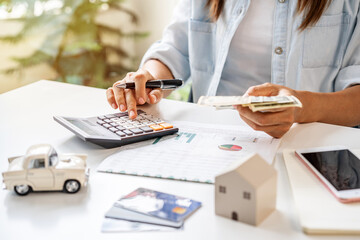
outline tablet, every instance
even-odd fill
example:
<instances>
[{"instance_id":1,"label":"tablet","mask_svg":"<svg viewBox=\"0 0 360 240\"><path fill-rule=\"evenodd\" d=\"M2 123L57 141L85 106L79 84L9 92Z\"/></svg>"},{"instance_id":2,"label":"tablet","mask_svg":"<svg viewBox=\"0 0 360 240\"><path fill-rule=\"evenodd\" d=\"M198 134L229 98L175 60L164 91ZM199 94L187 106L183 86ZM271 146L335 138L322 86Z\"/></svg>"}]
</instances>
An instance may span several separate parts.
<instances>
[{"instance_id":1,"label":"tablet","mask_svg":"<svg viewBox=\"0 0 360 240\"><path fill-rule=\"evenodd\" d=\"M323 184L339 201L345 203L357 201L360 201L360 159L351 150L341 146L335 146L331 147L327 147L304 149L295 150L296 155L305 165Z\"/></svg>"}]
</instances>

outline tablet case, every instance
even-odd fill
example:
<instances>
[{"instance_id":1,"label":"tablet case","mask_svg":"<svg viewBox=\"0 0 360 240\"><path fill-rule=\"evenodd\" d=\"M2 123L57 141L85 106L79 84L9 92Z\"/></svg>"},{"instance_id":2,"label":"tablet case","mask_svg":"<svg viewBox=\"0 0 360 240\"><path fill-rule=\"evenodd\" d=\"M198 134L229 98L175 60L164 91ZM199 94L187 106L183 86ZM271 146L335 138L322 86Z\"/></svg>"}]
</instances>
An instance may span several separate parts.
<instances>
[{"instance_id":1,"label":"tablet case","mask_svg":"<svg viewBox=\"0 0 360 240\"><path fill-rule=\"evenodd\" d=\"M295 149L287 149L283 151L283 155L294 199L295 204L303 231L308 234L360 234L360 202L356 203L340 203L304 165L295 155ZM358 156L360 156L360 150L354 150L353 152Z\"/></svg>"}]
</instances>

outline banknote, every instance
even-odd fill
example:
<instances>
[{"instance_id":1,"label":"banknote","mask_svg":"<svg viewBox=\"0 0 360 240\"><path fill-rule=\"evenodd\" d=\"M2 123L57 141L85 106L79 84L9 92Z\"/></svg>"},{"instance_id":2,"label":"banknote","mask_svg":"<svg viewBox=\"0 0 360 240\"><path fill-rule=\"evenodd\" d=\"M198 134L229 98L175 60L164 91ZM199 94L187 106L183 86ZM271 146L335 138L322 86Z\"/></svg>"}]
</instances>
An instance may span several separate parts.
<instances>
[{"instance_id":1,"label":"banknote","mask_svg":"<svg viewBox=\"0 0 360 240\"><path fill-rule=\"evenodd\" d=\"M251 103L249 98L248 97L238 96L201 96L198 101L198 104L201 105L211 106L230 105L236 105L249 104Z\"/></svg>"},{"instance_id":2,"label":"banknote","mask_svg":"<svg viewBox=\"0 0 360 240\"><path fill-rule=\"evenodd\" d=\"M280 108L293 107L302 107L301 101L294 96L245 96L247 97L241 96L201 96L198 102L199 105L212 106L217 108L215 109L231 109L235 105L241 105L250 108L253 112L260 111L264 111L276 109Z\"/></svg>"}]
</instances>

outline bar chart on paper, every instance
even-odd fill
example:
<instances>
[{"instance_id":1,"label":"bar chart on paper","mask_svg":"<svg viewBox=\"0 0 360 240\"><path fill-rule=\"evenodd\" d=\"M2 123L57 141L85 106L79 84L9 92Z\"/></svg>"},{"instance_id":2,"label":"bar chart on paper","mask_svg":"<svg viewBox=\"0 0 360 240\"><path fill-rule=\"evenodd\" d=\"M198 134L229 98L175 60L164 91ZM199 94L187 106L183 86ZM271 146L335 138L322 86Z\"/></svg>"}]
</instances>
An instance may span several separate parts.
<instances>
[{"instance_id":1,"label":"bar chart on paper","mask_svg":"<svg viewBox=\"0 0 360 240\"><path fill-rule=\"evenodd\" d=\"M177 141L184 143L188 143L190 144L195 137L196 135L196 133L192 133L178 132L178 133L174 140ZM162 137L158 137L153 143L153 144L157 144L159 142Z\"/></svg>"},{"instance_id":2,"label":"bar chart on paper","mask_svg":"<svg viewBox=\"0 0 360 240\"><path fill-rule=\"evenodd\" d=\"M188 122L174 122L179 128L179 132L175 135L161 137L143 142L140 142L122 147L118 152L110 156L103 161L98 168L98 171L103 172L144 176L189 181L207 183L214 183L216 174L233 162L239 160L246 155L253 152L257 152L271 164L280 142L261 132L257 132L245 127L239 126L229 126L209 124L199 124Z\"/></svg>"},{"instance_id":3,"label":"bar chart on paper","mask_svg":"<svg viewBox=\"0 0 360 240\"><path fill-rule=\"evenodd\" d=\"M179 135L175 138L175 140L180 141L185 141L187 143L191 143L191 141L195 138L196 134L197 133L190 133L181 132L177 134Z\"/></svg>"}]
</instances>

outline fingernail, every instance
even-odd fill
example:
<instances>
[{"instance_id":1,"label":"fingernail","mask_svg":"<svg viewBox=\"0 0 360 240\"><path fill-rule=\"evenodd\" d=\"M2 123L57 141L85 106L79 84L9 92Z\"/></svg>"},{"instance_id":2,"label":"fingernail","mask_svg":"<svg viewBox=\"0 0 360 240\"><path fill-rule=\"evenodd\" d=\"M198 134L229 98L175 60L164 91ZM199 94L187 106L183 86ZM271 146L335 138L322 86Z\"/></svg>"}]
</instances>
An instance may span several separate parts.
<instances>
[{"instance_id":1,"label":"fingernail","mask_svg":"<svg viewBox=\"0 0 360 240\"><path fill-rule=\"evenodd\" d=\"M126 109L124 105L122 103L120 106L120 110L123 111L127 110Z\"/></svg>"},{"instance_id":2,"label":"fingernail","mask_svg":"<svg viewBox=\"0 0 360 240\"><path fill-rule=\"evenodd\" d=\"M112 106L112 108L116 109L117 108L116 104L113 103L111 106Z\"/></svg>"},{"instance_id":3,"label":"fingernail","mask_svg":"<svg viewBox=\"0 0 360 240\"><path fill-rule=\"evenodd\" d=\"M131 118L134 118L135 117L135 113L132 109L129 114L130 119Z\"/></svg>"},{"instance_id":4,"label":"fingernail","mask_svg":"<svg viewBox=\"0 0 360 240\"><path fill-rule=\"evenodd\" d=\"M145 102L145 101L141 96L138 100L139 104L144 104Z\"/></svg>"}]
</instances>

